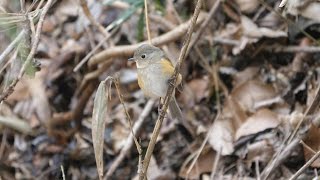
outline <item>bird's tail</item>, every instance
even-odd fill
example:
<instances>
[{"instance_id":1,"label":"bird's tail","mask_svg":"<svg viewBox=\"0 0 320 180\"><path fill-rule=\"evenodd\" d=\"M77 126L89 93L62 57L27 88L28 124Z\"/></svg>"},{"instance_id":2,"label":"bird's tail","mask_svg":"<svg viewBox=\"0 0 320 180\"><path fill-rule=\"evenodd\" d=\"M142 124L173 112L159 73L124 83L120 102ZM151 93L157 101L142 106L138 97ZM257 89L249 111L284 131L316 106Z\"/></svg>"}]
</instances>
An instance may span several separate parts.
<instances>
[{"instance_id":1,"label":"bird's tail","mask_svg":"<svg viewBox=\"0 0 320 180\"><path fill-rule=\"evenodd\" d=\"M174 118L180 121L180 122L183 121L183 116L181 110L178 105L175 97L172 97L170 102L169 103L169 110L172 117L173 118Z\"/></svg>"},{"instance_id":2,"label":"bird's tail","mask_svg":"<svg viewBox=\"0 0 320 180\"><path fill-rule=\"evenodd\" d=\"M193 129L192 129L190 124L186 121L187 120L183 118L183 114L182 114L181 110L178 105L175 97L172 97L170 102L169 103L169 110L172 117L173 118L178 120L179 122L180 123L188 130L191 135L195 135L195 133Z\"/></svg>"}]
</instances>

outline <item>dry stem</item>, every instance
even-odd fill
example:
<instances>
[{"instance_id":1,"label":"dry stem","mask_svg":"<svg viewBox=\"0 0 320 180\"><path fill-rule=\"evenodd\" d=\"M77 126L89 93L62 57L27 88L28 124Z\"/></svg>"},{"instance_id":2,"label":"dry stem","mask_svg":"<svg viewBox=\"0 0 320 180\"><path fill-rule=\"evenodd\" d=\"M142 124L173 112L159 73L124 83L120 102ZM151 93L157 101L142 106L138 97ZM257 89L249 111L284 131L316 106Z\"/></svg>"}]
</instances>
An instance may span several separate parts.
<instances>
[{"instance_id":1,"label":"dry stem","mask_svg":"<svg viewBox=\"0 0 320 180\"><path fill-rule=\"evenodd\" d=\"M118 95L120 101L125 111L126 116L129 123L130 129L133 136L133 137L137 150L140 156L142 154L142 150L140 144L139 144L137 139L133 130L133 124L131 118L127 109L124 102L121 91L120 90L119 80L118 77L114 79L113 80L113 81L115 85Z\"/></svg>"},{"instance_id":2,"label":"dry stem","mask_svg":"<svg viewBox=\"0 0 320 180\"><path fill-rule=\"evenodd\" d=\"M96 65L113 57L127 57L133 54L136 49L142 44L146 44L146 41L140 43L132 45L124 45L118 46L108 49L105 50L99 53L92 57L89 61L89 66L93 66ZM177 27L171 31L168 32L160 36L156 37L151 40L153 44L153 45L158 46L174 41L178 39L182 36L183 36L190 26L190 22L189 21L187 22L182 24ZM200 24L204 19L204 15L200 14L199 19L196 24Z\"/></svg>"},{"instance_id":3,"label":"dry stem","mask_svg":"<svg viewBox=\"0 0 320 180\"><path fill-rule=\"evenodd\" d=\"M133 144L132 138L132 134L130 134L126 141L125 145L122 149L120 153L114 161L110 167L106 175L107 178L111 176L123 160ZM145 119L152 109L153 106L155 101L153 100L149 100L146 104L144 108L136 122L133 127L133 132L136 134L138 132L142 125Z\"/></svg>"},{"instance_id":4,"label":"dry stem","mask_svg":"<svg viewBox=\"0 0 320 180\"><path fill-rule=\"evenodd\" d=\"M34 39L30 52L27 57L19 73L18 77L15 78L9 86L0 96L0 102L1 102L11 94L14 90L14 88L18 82L22 77L24 74L27 67L30 63L34 56L39 43L40 39L41 30L43 25L44 19L53 1L54 0L48 0L44 7L43 8L40 15L38 24L37 25L36 33Z\"/></svg>"},{"instance_id":5,"label":"dry stem","mask_svg":"<svg viewBox=\"0 0 320 180\"><path fill-rule=\"evenodd\" d=\"M289 180L293 180L297 179L302 172L307 168L316 160L320 157L320 151L318 151L313 157L298 170L292 177L291 176Z\"/></svg>"},{"instance_id":6,"label":"dry stem","mask_svg":"<svg viewBox=\"0 0 320 180\"><path fill-rule=\"evenodd\" d=\"M213 126L216 120L220 117L220 113L218 113L209 130L207 133L207 134L199 149L198 150L197 154L196 155L188 169L186 175L187 173L187 177L188 177L190 173L197 161L201 154L201 153L203 150L210 136L211 132L213 128Z\"/></svg>"},{"instance_id":7,"label":"dry stem","mask_svg":"<svg viewBox=\"0 0 320 180\"><path fill-rule=\"evenodd\" d=\"M166 95L164 99L164 103L162 107L162 110L158 117L151 139L148 146L146 154L144 158L143 165L143 173L146 174L147 172L150 161L154 147L156 143L156 140L159 134L161 126L167 110L168 109L168 105L174 91L174 84L176 84L177 79L181 66L185 59L187 50L191 39L191 36L194 30L198 16L199 16L202 0L198 0L193 16L191 20L191 24L188 30L185 41L180 54L177 65L176 65L173 77L173 82L169 84L168 90ZM145 179L146 179L146 177L142 178L144 176L140 176L140 180Z\"/></svg>"},{"instance_id":8,"label":"dry stem","mask_svg":"<svg viewBox=\"0 0 320 180\"><path fill-rule=\"evenodd\" d=\"M22 30L18 35L7 47L2 53L0 56L0 66L2 62L5 58L14 48L20 41L24 36L25 32L25 30Z\"/></svg>"},{"instance_id":9,"label":"dry stem","mask_svg":"<svg viewBox=\"0 0 320 180\"><path fill-rule=\"evenodd\" d=\"M198 39L199 41L200 37L203 33L206 27L208 27L209 22L212 21L213 16L218 8L221 1L222 0L217 0L213 6L210 10L210 11L204 22L205 23L202 23L199 29L192 40L191 39L190 45L188 49L186 54L188 55L191 49L197 41Z\"/></svg>"},{"instance_id":10,"label":"dry stem","mask_svg":"<svg viewBox=\"0 0 320 180\"><path fill-rule=\"evenodd\" d=\"M147 0L144 0L145 17L145 21L146 25L147 35L149 44L152 44L151 40L151 36L150 31L149 22L148 9Z\"/></svg>"}]
</instances>

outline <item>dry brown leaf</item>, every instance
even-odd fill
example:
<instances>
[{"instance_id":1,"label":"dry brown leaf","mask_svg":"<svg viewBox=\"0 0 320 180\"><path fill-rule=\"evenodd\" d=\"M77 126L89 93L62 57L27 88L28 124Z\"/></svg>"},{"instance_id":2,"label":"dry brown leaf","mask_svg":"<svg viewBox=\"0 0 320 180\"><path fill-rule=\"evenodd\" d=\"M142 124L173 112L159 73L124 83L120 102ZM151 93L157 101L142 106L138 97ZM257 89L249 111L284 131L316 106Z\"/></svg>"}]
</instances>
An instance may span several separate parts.
<instances>
[{"instance_id":1,"label":"dry brown leaf","mask_svg":"<svg viewBox=\"0 0 320 180\"><path fill-rule=\"evenodd\" d=\"M193 97L196 103L197 102L198 102L203 98L207 97L208 95L207 89L209 84L208 79L208 77L204 77L200 79L194 79L190 81L187 85L190 89L192 93L193 93L191 97Z\"/></svg>"},{"instance_id":2,"label":"dry brown leaf","mask_svg":"<svg viewBox=\"0 0 320 180\"><path fill-rule=\"evenodd\" d=\"M92 118L92 138L95 156L97 167L98 172L100 179L102 179L103 173L103 154L104 136L107 111L107 93L105 81L104 81L99 84L94 101L93 113Z\"/></svg>"},{"instance_id":3,"label":"dry brown leaf","mask_svg":"<svg viewBox=\"0 0 320 180\"><path fill-rule=\"evenodd\" d=\"M239 5L240 9L241 12L249 14L255 12L257 9L260 3L258 0L236 0L236 3Z\"/></svg>"},{"instance_id":4,"label":"dry brown leaf","mask_svg":"<svg viewBox=\"0 0 320 180\"><path fill-rule=\"evenodd\" d=\"M259 72L259 68L257 67L249 67L244 70L236 73L233 79L233 86L236 87L241 84L250 80L254 79Z\"/></svg>"},{"instance_id":5,"label":"dry brown leaf","mask_svg":"<svg viewBox=\"0 0 320 180\"><path fill-rule=\"evenodd\" d=\"M276 113L273 112L268 109L262 109L258 111L255 114L248 118L246 122L242 124L236 132L235 137L236 140L244 136L246 136L260 132L264 131L264 130L277 127L280 123L280 122Z\"/></svg>"},{"instance_id":6,"label":"dry brown leaf","mask_svg":"<svg viewBox=\"0 0 320 180\"><path fill-rule=\"evenodd\" d=\"M13 103L11 102L15 101L22 101L30 97L30 93L28 87L28 85L25 79L26 78L22 78L17 84L12 94L8 97L6 101Z\"/></svg>"},{"instance_id":7,"label":"dry brown leaf","mask_svg":"<svg viewBox=\"0 0 320 180\"><path fill-rule=\"evenodd\" d=\"M231 94L231 95L241 106L245 111L254 112L255 110L256 104L262 101L275 98L277 95L274 89L271 85L265 84L259 81L255 80L245 82L237 87L235 87Z\"/></svg>"},{"instance_id":8,"label":"dry brown leaf","mask_svg":"<svg viewBox=\"0 0 320 180\"><path fill-rule=\"evenodd\" d=\"M231 154L234 150L233 144L234 140L234 135L236 130L247 118L247 116L243 109L240 106L237 101L236 101L231 97L233 96L229 96L226 100L222 113L222 114L219 119L217 119L211 129L208 142L212 147L214 149L217 151L221 150L221 154L223 155L227 155Z\"/></svg>"},{"instance_id":9,"label":"dry brown leaf","mask_svg":"<svg viewBox=\"0 0 320 180\"><path fill-rule=\"evenodd\" d=\"M226 117L232 119L232 124L235 129L237 129L242 123L246 121L248 117L245 111L241 106L239 103L239 101L235 99L231 94L226 100L225 103L223 110L223 117Z\"/></svg>"},{"instance_id":10,"label":"dry brown leaf","mask_svg":"<svg viewBox=\"0 0 320 180\"><path fill-rule=\"evenodd\" d=\"M189 167L190 166L185 166L180 169L179 175L181 178L188 179L199 179L199 178L201 174L211 172L216 154L213 150L211 150L211 149L201 153L196 163L192 169L191 170L189 174L187 174Z\"/></svg>"},{"instance_id":11,"label":"dry brown leaf","mask_svg":"<svg viewBox=\"0 0 320 180\"><path fill-rule=\"evenodd\" d=\"M28 84L29 90L32 96L33 103L32 105L34 106L36 114L41 122L44 123L48 122L51 117L51 113L49 101L46 93L44 84L43 79L43 77L41 77L41 74L37 73L35 77L35 78L28 80Z\"/></svg>"},{"instance_id":12,"label":"dry brown leaf","mask_svg":"<svg viewBox=\"0 0 320 180\"><path fill-rule=\"evenodd\" d=\"M312 123L310 128L306 139L305 142L312 150L316 152L320 150L320 143L319 139L320 135L320 128L315 126ZM305 147L304 148L304 153L306 161L307 161L313 157L314 153L310 151L310 150ZM318 159L314 161L311 165L311 167L318 168L320 167L320 160L318 157Z\"/></svg>"}]
</instances>

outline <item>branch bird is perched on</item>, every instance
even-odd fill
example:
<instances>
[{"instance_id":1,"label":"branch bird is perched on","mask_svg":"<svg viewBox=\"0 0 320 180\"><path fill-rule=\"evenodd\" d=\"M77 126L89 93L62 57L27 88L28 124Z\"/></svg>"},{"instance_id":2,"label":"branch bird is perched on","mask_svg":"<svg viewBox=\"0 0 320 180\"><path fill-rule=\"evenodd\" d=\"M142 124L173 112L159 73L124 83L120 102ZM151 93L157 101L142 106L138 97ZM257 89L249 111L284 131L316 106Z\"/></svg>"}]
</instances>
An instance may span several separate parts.
<instances>
[{"instance_id":1,"label":"branch bird is perched on","mask_svg":"<svg viewBox=\"0 0 320 180\"><path fill-rule=\"evenodd\" d=\"M154 46L147 44L142 44L134 53L133 58L130 58L129 61L134 61L136 62L138 77L138 83L140 87L146 96L153 98L165 98L169 84L169 81L172 77L174 73L174 67L170 60L167 58L162 50ZM174 94L169 103L169 110L172 117L178 119L179 121L183 121L181 111L178 105L174 96ZM182 79L181 74L179 74L176 82L176 86L180 84Z\"/></svg>"}]
</instances>

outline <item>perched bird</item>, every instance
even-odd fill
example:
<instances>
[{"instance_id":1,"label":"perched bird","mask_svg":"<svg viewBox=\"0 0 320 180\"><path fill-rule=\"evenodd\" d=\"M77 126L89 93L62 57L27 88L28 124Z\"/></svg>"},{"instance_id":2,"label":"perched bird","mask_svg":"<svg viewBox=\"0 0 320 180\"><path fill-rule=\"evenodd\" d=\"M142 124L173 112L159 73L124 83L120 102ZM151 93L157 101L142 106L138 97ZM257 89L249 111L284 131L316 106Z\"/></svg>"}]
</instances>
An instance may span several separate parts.
<instances>
[{"instance_id":1,"label":"perched bird","mask_svg":"<svg viewBox=\"0 0 320 180\"><path fill-rule=\"evenodd\" d=\"M146 44L142 44L134 53L133 58L130 58L129 61L135 61L136 63L138 78L138 83L140 88L141 88L145 95L151 98L165 98L167 90L169 85L169 81L172 77L174 73L174 67L172 63L166 56L164 52L159 48L152 45ZM183 122L182 113L177 103L175 96L173 95L169 104L169 110L172 117L177 119ZM176 86L180 84L182 79L181 73L179 74L176 82Z\"/></svg>"}]
</instances>

